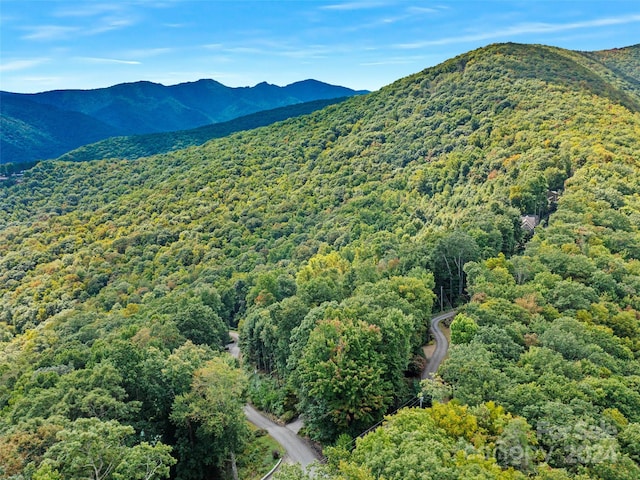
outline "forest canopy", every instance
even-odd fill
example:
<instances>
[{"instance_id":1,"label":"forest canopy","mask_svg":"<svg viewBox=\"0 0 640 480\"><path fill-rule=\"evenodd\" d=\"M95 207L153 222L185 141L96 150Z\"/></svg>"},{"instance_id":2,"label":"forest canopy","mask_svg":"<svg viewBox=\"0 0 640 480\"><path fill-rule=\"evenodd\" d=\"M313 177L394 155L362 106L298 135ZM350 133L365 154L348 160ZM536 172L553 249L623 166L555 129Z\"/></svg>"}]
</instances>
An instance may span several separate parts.
<instances>
[{"instance_id":1,"label":"forest canopy","mask_svg":"<svg viewBox=\"0 0 640 480\"><path fill-rule=\"evenodd\" d=\"M467 53L381 89L304 116L181 150L131 161L41 162L15 184L0 188L0 478L135 478L138 463L158 467L142 478L221 479L250 435L241 410L245 401L286 420L303 413L308 436L327 447L326 474L333 478L469 478L620 479L640 476L640 168L640 97L632 76L620 74L612 63L637 57L591 55L542 46L500 44ZM459 306L449 356L433 380L419 383L432 311ZM231 328L239 331L245 369L223 352ZM92 477L93 450L77 454L78 443L92 444L109 462ZM522 228L523 215L540 220L533 233ZM420 396L430 408L400 408ZM285 468L281 478L304 478L305 473ZM372 425L383 426L360 438ZM98 431L104 444L91 439Z\"/></svg>"}]
</instances>

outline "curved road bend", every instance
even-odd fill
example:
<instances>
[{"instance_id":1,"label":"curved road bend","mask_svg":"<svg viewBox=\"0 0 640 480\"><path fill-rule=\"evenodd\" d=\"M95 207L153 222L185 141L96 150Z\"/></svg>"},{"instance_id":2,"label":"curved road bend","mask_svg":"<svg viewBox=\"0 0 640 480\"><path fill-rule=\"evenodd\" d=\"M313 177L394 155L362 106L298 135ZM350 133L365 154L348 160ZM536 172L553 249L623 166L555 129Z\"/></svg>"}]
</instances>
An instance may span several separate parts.
<instances>
[{"instance_id":1,"label":"curved road bend","mask_svg":"<svg viewBox=\"0 0 640 480\"><path fill-rule=\"evenodd\" d=\"M278 425L263 415L247 403L244 408L245 415L250 422L256 426L265 430L286 450L288 458L295 463L299 463L302 467L306 469L308 465L315 461L319 460L319 458L314 450L309 447L306 442L299 437L291 430L284 426Z\"/></svg>"},{"instance_id":2,"label":"curved road bend","mask_svg":"<svg viewBox=\"0 0 640 480\"><path fill-rule=\"evenodd\" d=\"M439 327L441 321L454 317L457 313L455 310L432 317L430 331L434 338L436 344L436 348L429 361L425 367L421 375L421 379L433 378L432 377L444 359L447 353L449 345L447 338L442 332Z\"/></svg>"},{"instance_id":3,"label":"curved road bend","mask_svg":"<svg viewBox=\"0 0 640 480\"><path fill-rule=\"evenodd\" d=\"M245 415L252 424L267 431L287 452L287 456L293 463L300 463L304 469L311 463L320 459L315 451L291 429L275 423L247 404L244 408ZM429 362L422 373L421 379L430 378L437 370L447 353L449 345L447 339L438 326L441 321L454 317L457 312L453 311L432 317L430 330L436 343L436 348ZM228 345L229 353L239 359L240 353L238 342L238 333L230 332L233 342Z\"/></svg>"},{"instance_id":4,"label":"curved road bend","mask_svg":"<svg viewBox=\"0 0 640 480\"><path fill-rule=\"evenodd\" d=\"M265 430L287 451L287 457L291 462L301 464L302 467L306 469L308 465L315 461L321 459L311 447L291 429L277 424L262 414L249 404L244 407L245 415L249 421L257 427ZM230 354L236 358L239 358L240 354L238 343L238 334L235 332L230 332L230 336L234 340L228 347Z\"/></svg>"}]
</instances>

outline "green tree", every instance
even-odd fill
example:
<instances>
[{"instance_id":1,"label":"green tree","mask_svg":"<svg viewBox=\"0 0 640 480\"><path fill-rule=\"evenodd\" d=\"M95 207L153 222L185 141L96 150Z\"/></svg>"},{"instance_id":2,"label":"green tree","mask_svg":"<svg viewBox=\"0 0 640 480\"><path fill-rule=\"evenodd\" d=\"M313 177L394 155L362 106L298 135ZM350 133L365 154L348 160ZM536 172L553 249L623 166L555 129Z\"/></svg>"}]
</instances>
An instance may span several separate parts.
<instances>
[{"instance_id":1,"label":"green tree","mask_svg":"<svg viewBox=\"0 0 640 480\"><path fill-rule=\"evenodd\" d=\"M304 472L302 468L299 464L289 465L284 464L278 470L273 476L274 480L310 480L312 477Z\"/></svg>"},{"instance_id":2,"label":"green tree","mask_svg":"<svg viewBox=\"0 0 640 480\"><path fill-rule=\"evenodd\" d=\"M127 450L125 458L116 469L113 476L115 480L152 480L165 478L169 478L170 474L170 467L177 462L170 454L173 447L159 443L151 444L147 442L142 442Z\"/></svg>"},{"instance_id":3,"label":"green tree","mask_svg":"<svg viewBox=\"0 0 640 480\"><path fill-rule=\"evenodd\" d=\"M435 425L427 410L413 409L403 409L394 416L388 417L384 425L357 441L355 449L351 457L351 463L368 467L375 478L415 480L421 479L452 478L456 470L446 463L453 449L456 441Z\"/></svg>"},{"instance_id":4,"label":"green tree","mask_svg":"<svg viewBox=\"0 0 640 480\"><path fill-rule=\"evenodd\" d=\"M537 457L535 446L537 442L535 434L525 418L517 417L508 421L496 442L496 458L499 464L504 467L512 467L518 470L529 474L534 471L534 462Z\"/></svg>"},{"instance_id":5,"label":"green tree","mask_svg":"<svg viewBox=\"0 0 640 480\"><path fill-rule=\"evenodd\" d=\"M174 320L181 334L189 340L196 344L203 344L220 349L229 341L228 328L214 310L205 305L201 301L189 300L183 300L180 303L174 316Z\"/></svg>"},{"instance_id":6,"label":"green tree","mask_svg":"<svg viewBox=\"0 0 640 480\"><path fill-rule=\"evenodd\" d=\"M622 451L628 455L631 459L640 464L640 423L631 423L623 428L618 437Z\"/></svg>"},{"instance_id":7,"label":"green tree","mask_svg":"<svg viewBox=\"0 0 640 480\"><path fill-rule=\"evenodd\" d=\"M225 462L229 460L234 453L239 451L244 443L248 432L243 412L244 397L248 381L241 370L232 365L234 360L229 357L214 357L194 372L190 391L176 397L172 408L171 419L177 428L178 439L176 448L179 459L177 467L177 477L183 479L196 479L203 478L208 468L222 468Z\"/></svg>"},{"instance_id":8,"label":"green tree","mask_svg":"<svg viewBox=\"0 0 640 480\"><path fill-rule=\"evenodd\" d=\"M295 381L299 388L300 405L313 436L322 441L332 440L341 433L358 434L380 419L393 397L390 383L385 380L384 357L381 352L384 348L383 337L379 327L358 320L344 319L322 320L311 333L307 344L302 353L295 376Z\"/></svg>"},{"instance_id":9,"label":"green tree","mask_svg":"<svg viewBox=\"0 0 640 480\"><path fill-rule=\"evenodd\" d=\"M84 418L77 420L58 433L59 441L48 449L45 455L45 462L50 462L51 470L45 466L39 469L39 475L53 475L56 470L64 478L89 478L93 480L122 479L126 478L147 480L169 478L169 467L176 462L170 455L171 447L158 443L151 445L144 443L132 447L126 446L135 430L130 426L121 424L113 420L104 422L96 418Z\"/></svg>"},{"instance_id":10,"label":"green tree","mask_svg":"<svg viewBox=\"0 0 640 480\"><path fill-rule=\"evenodd\" d=\"M53 467L50 463L44 463L33 473L33 480L63 480L63 478L59 471Z\"/></svg>"},{"instance_id":11,"label":"green tree","mask_svg":"<svg viewBox=\"0 0 640 480\"><path fill-rule=\"evenodd\" d=\"M500 393L509 389L511 385L511 381L508 376L499 369L495 360L495 355L479 343L473 341L466 344L454 345L450 350L449 356L440 367L439 373L444 381L453 386L454 397L466 404L475 405L500 398Z\"/></svg>"},{"instance_id":12,"label":"green tree","mask_svg":"<svg viewBox=\"0 0 640 480\"><path fill-rule=\"evenodd\" d=\"M458 313L454 318L450 326L451 332L451 340L452 344L456 344L469 343L475 336L478 330L478 326L474 319L462 313Z\"/></svg>"},{"instance_id":13,"label":"green tree","mask_svg":"<svg viewBox=\"0 0 640 480\"><path fill-rule=\"evenodd\" d=\"M211 348L205 345L195 345L191 342L187 341L170 355L166 359L164 368L161 371L163 379L167 386L167 396L172 400L179 395L185 394L190 390L194 372L204 366L206 362L212 359L215 355Z\"/></svg>"},{"instance_id":14,"label":"green tree","mask_svg":"<svg viewBox=\"0 0 640 480\"><path fill-rule=\"evenodd\" d=\"M326 301L340 300L346 296L347 281L347 275L351 269L350 263L339 255L336 251L325 254L319 254L309 259L307 265L300 269L297 275L296 279L298 295L310 305L318 305Z\"/></svg>"}]
</instances>

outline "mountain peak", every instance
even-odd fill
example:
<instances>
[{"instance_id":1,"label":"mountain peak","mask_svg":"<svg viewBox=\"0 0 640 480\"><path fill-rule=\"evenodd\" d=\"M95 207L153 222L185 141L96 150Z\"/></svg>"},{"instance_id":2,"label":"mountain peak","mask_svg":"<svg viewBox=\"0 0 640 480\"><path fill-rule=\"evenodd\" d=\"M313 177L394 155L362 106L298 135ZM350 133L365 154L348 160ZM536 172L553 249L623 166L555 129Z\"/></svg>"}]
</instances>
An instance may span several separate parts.
<instances>
[{"instance_id":1,"label":"mountain peak","mask_svg":"<svg viewBox=\"0 0 640 480\"><path fill-rule=\"evenodd\" d=\"M272 84L271 84L265 81L263 81L253 86L255 87L248 87L250 88L254 88L259 89L275 87L281 88L276 85Z\"/></svg>"}]
</instances>

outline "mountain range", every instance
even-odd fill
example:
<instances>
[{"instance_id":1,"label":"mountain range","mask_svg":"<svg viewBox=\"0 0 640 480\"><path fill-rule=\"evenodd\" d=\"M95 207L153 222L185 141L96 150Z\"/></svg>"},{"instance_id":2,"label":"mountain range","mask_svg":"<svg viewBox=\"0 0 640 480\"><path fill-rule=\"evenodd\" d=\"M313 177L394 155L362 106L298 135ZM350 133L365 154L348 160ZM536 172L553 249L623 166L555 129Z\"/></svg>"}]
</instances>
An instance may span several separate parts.
<instances>
[{"instance_id":1,"label":"mountain range","mask_svg":"<svg viewBox=\"0 0 640 480\"><path fill-rule=\"evenodd\" d=\"M242 412L245 401L286 421L303 414L306 434L326 447L327 463L316 468L325 479L410 479L611 480L640 478L640 99L638 73L640 45L603 52L577 52L549 46L506 43L480 48L399 80L379 90L261 128L240 131L187 148L129 160L109 158L87 162L45 161L26 171L18 182L0 182L0 469L7 478L89 478L92 452L114 461L107 479L131 478L152 463L175 479L231 478L231 459L255 456ZM419 382L433 312L456 307L448 356L431 381ZM244 370L224 350L230 329L238 330ZM283 477L308 480L309 475L284 468Z\"/></svg>"},{"instance_id":2,"label":"mountain range","mask_svg":"<svg viewBox=\"0 0 640 480\"><path fill-rule=\"evenodd\" d=\"M253 87L230 88L212 80L199 81L168 86L150 82L127 83L94 90L60 90L31 94L0 92L0 126L3 130L0 145L0 163L21 163L41 159L55 158L75 148L110 137L184 130L226 121L257 112L316 100L338 98L363 93L313 80L306 80L281 87L263 82Z\"/></svg>"},{"instance_id":3,"label":"mountain range","mask_svg":"<svg viewBox=\"0 0 640 480\"><path fill-rule=\"evenodd\" d=\"M108 158L135 159L140 157L169 152L186 148L190 146L200 145L212 139L222 137L240 131L253 129L291 118L307 114L344 100L349 97L340 97L294 104L289 106L269 110L265 110L233 119L225 122L215 123L193 129L170 132L127 136L120 136L112 137L74 149L60 156L57 160L68 161L87 161Z\"/></svg>"}]
</instances>

